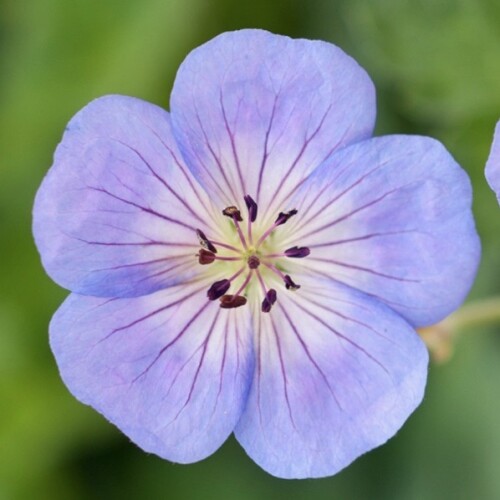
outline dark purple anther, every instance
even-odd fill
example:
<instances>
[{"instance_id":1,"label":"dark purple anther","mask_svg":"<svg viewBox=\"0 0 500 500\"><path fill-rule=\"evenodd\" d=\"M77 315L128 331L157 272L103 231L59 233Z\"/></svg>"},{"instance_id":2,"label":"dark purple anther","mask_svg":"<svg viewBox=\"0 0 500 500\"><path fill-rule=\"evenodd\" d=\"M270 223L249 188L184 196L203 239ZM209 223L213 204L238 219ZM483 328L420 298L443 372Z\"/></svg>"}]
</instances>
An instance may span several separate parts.
<instances>
[{"instance_id":1,"label":"dark purple anther","mask_svg":"<svg viewBox=\"0 0 500 500\"><path fill-rule=\"evenodd\" d=\"M297 258L301 258L306 257L310 254L310 249L306 247L299 247L295 246L288 249L284 252L287 257Z\"/></svg>"},{"instance_id":2,"label":"dark purple anther","mask_svg":"<svg viewBox=\"0 0 500 500\"><path fill-rule=\"evenodd\" d=\"M300 287L301 286L297 284L293 282L293 281L289 275L285 275L284 278L286 289L294 291L298 290Z\"/></svg>"},{"instance_id":3,"label":"dark purple anther","mask_svg":"<svg viewBox=\"0 0 500 500\"><path fill-rule=\"evenodd\" d=\"M216 257L214 253L209 251L205 249L201 249L198 254L198 259L200 264L205 265L213 263Z\"/></svg>"},{"instance_id":4,"label":"dark purple anther","mask_svg":"<svg viewBox=\"0 0 500 500\"><path fill-rule=\"evenodd\" d=\"M239 222L242 222L243 220L241 216L240 210L235 206L230 206L228 207L227 207L222 211L223 215L227 216Z\"/></svg>"},{"instance_id":5,"label":"dark purple anther","mask_svg":"<svg viewBox=\"0 0 500 500\"><path fill-rule=\"evenodd\" d=\"M269 313L277 298L277 293L275 289L271 289L269 290L268 290L262 304L261 310L264 312Z\"/></svg>"},{"instance_id":6,"label":"dark purple anther","mask_svg":"<svg viewBox=\"0 0 500 500\"><path fill-rule=\"evenodd\" d=\"M207 296L209 300L215 300L219 298L225 294L230 287L231 282L227 279L222 279L224 280L217 281L213 283L207 292Z\"/></svg>"},{"instance_id":7,"label":"dark purple anther","mask_svg":"<svg viewBox=\"0 0 500 500\"><path fill-rule=\"evenodd\" d=\"M250 269L256 269L259 267L260 263L260 259L255 255L251 255L248 259L247 262Z\"/></svg>"},{"instance_id":8,"label":"dark purple anther","mask_svg":"<svg viewBox=\"0 0 500 500\"><path fill-rule=\"evenodd\" d=\"M211 252L216 253L217 253L217 250L215 246L209 241L205 235L200 229L196 229L196 233L198 237L201 246L202 246Z\"/></svg>"},{"instance_id":9,"label":"dark purple anther","mask_svg":"<svg viewBox=\"0 0 500 500\"><path fill-rule=\"evenodd\" d=\"M250 195L244 195L244 200L246 204L248 210L249 216L250 221L253 222L255 221L257 217L258 207L256 203L251 197Z\"/></svg>"},{"instance_id":10,"label":"dark purple anther","mask_svg":"<svg viewBox=\"0 0 500 500\"><path fill-rule=\"evenodd\" d=\"M247 303L247 299L244 297L240 295L225 295L220 298L220 307L228 309L232 308L236 308L244 305Z\"/></svg>"},{"instance_id":11,"label":"dark purple anther","mask_svg":"<svg viewBox=\"0 0 500 500\"><path fill-rule=\"evenodd\" d=\"M297 214L297 209L293 209L287 212L280 212L275 222L275 225L281 225L285 223L293 216Z\"/></svg>"}]
</instances>

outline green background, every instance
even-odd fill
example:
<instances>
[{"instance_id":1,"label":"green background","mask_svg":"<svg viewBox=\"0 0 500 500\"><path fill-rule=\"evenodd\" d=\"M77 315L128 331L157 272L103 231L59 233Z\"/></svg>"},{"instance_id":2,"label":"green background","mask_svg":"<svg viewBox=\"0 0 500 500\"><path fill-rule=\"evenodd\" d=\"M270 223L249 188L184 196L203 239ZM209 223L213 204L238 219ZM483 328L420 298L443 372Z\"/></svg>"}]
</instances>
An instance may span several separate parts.
<instances>
[{"instance_id":1,"label":"green background","mask_svg":"<svg viewBox=\"0 0 500 500\"><path fill-rule=\"evenodd\" d=\"M450 362L432 366L425 401L396 437L384 446L364 456L336 476L320 480L286 481L271 477L257 467L232 438L215 455L196 465L174 465L141 452L98 414L74 400L60 380L47 341L47 322L66 294L45 275L31 237L31 211L34 194L51 162L53 152L70 117L91 99L111 92L132 95L167 107L176 68L190 50L220 32L245 27L259 27L296 37L317 38L334 42L358 60L371 74L378 91L379 111L377 134L405 132L431 135L441 140L470 174L475 190L474 210L483 245L483 261L470 298L477 299L500 293L500 208L484 180L483 171L495 123L500 116L500 2L496 0L325 0L236 2L228 0L0 0L0 499L274 499L487 499L500 499L500 329L471 329L458 338Z\"/></svg>"}]
</instances>

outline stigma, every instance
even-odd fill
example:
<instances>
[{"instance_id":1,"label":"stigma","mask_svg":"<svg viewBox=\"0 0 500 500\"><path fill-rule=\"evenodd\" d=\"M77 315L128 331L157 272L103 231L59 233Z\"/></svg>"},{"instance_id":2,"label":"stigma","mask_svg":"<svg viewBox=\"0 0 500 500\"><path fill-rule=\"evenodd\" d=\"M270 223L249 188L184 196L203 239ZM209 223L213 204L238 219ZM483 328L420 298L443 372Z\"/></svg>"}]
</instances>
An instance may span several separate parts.
<instances>
[{"instance_id":1,"label":"stigma","mask_svg":"<svg viewBox=\"0 0 500 500\"><path fill-rule=\"evenodd\" d=\"M270 313L278 298L277 290L272 286L268 286L268 282L282 282L285 291L298 291L300 284L295 283L287 271L286 259L301 259L310 255L310 248L303 246L295 246L288 248L279 248L279 239L274 238L273 234L299 212L294 208L278 213L274 222L268 227L259 227L257 202L248 194L243 197L247 212L245 219L238 205L231 205L221 210L222 215L230 219L230 230L232 237L226 241L217 241L209 237L200 229L195 230L201 248L196 255L199 265L217 268L217 272L227 273L225 278L215 280L207 291L207 300L217 302L222 309L234 309L244 306L254 297L258 297L261 312Z\"/></svg>"}]
</instances>

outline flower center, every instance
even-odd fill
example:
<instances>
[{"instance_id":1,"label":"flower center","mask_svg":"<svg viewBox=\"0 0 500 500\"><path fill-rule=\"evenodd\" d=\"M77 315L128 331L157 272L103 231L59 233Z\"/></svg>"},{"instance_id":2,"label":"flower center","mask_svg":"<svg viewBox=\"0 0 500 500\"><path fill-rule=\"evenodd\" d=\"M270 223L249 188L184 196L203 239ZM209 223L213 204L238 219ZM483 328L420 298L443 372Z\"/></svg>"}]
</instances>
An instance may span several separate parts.
<instances>
[{"instance_id":1,"label":"flower center","mask_svg":"<svg viewBox=\"0 0 500 500\"><path fill-rule=\"evenodd\" d=\"M276 249L270 241L275 230L298 213L295 209L279 213L274 223L264 231L254 243L253 225L257 219L258 209L256 202L247 194L244 199L248 212L246 228L242 227L244 220L238 207L234 206L225 207L222 211L223 215L231 219L233 229L237 234L238 243L234 245L229 242L218 242L208 238L203 231L197 228L196 233L201 246L197 256L200 265L207 265L219 262L224 262L228 272L226 278L214 282L207 291L208 299L214 301L219 299L221 308L228 309L240 307L246 304L249 291L254 282L260 288L261 304L261 311L269 313L277 299L277 293L275 289L267 286L266 281L272 278L278 278L284 283L286 290L296 291L301 287L294 282L290 276L283 271L282 258L304 258L310 254L309 248L295 246L284 250ZM232 294L226 294L232 286L236 289ZM235 282L242 283L236 288Z\"/></svg>"}]
</instances>

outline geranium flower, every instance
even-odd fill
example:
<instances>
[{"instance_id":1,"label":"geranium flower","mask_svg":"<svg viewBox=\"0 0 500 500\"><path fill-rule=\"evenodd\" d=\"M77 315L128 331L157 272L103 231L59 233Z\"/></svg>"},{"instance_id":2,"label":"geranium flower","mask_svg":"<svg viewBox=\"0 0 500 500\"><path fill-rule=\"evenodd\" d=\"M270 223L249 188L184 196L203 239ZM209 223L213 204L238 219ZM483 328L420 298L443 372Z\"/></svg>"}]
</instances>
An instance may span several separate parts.
<instances>
[{"instance_id":1,"label":"geranium flower","mask_svg":"<svg viewBox=\"0 0 500 500\"><path fill-rule=\"evenodd\" d=\"M497 198L500 202L500 120L496 125L492 144L489 156L486 165L485 173L488 183L497 196Z\"/></svg>"},{"instance_id":2,"label":"geranium flower","mask_svg":"<svg viewBox=\"0 0 500 500\"><path fill-rule=\"evenodd\" d=\"M428 353L413 327L435 323L459 306L471 285L479 258L479 245L471 213L471 192L468 178L439 142L425 137L395 136L371 138L375 115L374 87L364 70L338 48L325 42L290 39L254 29L222 34L191 53L181 65L172 92L170 113L141 100L120 96L103 97L90 103L70 121L50 170L37 195L34 212L34 234L46 270L55 281L73 292L55 315L50 326L51 345L65 383L79 400L96 408L143 449L175 462L189 463L212 454L232 432L253 460L271 474L288 479L332 475L363 453L391 438L421 401L426 380Z\"/></svg>"}]
</instances>

